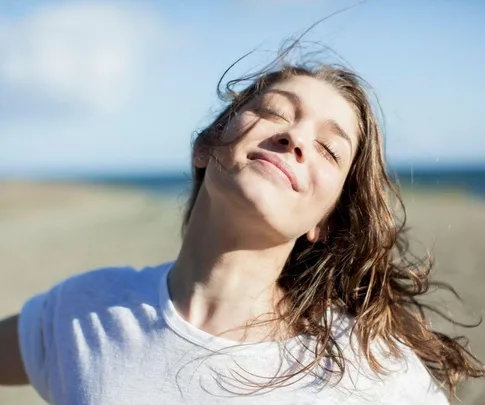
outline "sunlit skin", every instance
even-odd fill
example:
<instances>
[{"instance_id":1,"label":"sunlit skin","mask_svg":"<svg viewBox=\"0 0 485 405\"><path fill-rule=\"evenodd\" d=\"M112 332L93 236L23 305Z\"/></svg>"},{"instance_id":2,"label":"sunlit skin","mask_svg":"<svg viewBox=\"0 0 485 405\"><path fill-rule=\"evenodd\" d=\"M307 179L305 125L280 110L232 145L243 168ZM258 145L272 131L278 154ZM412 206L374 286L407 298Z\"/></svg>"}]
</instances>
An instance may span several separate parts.
<instances>
[{"instance_id":1,"label":"sunlit skin","mask_svg":"<svg viewBox=\"0 0 485 405\"><path fill-rule=\"evenodd\" d=\"M304 235L312 242L324 237L325 219L337 201L357 150L358 138L357 118L351 105L333 87L321 80L308 77L294 77L268 88L261 96L249 101L229 124L223 139L231 145L218 148L211 157L195 151L194 165L206 168L206 175L185 234L181 250L169 278L169 286L172 299L180 315L195 327L215 335L233 328L242 327L256 317L272 312L276 301L280 296L275 282L297 238ZM246 341L275 340L278 336L268 336L268 329L253 328L246 333ZM240 330L223 334L226 339L241 340L244 332Z\"/></svg>"}]
</instances>

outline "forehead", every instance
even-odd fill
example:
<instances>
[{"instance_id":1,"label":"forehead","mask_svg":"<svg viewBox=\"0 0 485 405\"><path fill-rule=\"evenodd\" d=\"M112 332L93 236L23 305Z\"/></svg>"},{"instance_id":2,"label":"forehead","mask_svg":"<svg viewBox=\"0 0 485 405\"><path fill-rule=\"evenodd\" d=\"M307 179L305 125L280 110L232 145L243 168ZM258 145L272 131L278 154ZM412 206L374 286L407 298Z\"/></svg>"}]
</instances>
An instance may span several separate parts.
<instances>
[{"instance_id":1,"label":"forehead","mask_svg":"<svg viewBox=\"0 0 485 405\"><path fill-rule=\"evenodd\" d=\"M265 92L266 95L275 95L275 100L284 99L286 98L291 101L289 97L284 96L284 92L294 93L300 101L302 110L307 114L322 120L335 120L348 134L357 138L358 126L357 117L355 113L354 106L343 97L335 87L321 79L317 79L309 76L294 76L269 87Z\"/></svg>"}]
</instances>

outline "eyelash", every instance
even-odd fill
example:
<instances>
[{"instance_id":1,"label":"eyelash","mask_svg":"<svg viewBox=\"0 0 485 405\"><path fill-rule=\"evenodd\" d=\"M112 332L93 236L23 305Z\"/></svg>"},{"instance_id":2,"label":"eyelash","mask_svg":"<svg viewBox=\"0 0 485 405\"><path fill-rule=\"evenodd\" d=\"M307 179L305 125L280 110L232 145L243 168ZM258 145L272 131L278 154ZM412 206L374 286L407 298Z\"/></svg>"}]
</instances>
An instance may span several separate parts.
<instances>
[{"instance_id":1,"label":"eyelash","mask_svg":"<svg viewBox=\"0 0 485 405\"><path fill-rule=\"evenodd\" d=\"M325 142L317 141L316 142L320 148L320 152L323 148L324 152L324 154L329 155L337 164L340 163L341 157L330 145Z\"/></svg>"},{"instance_id":2,"label":"eyelash","mask_svg":"<svg viewBox=\"0 0 485 405\"><path fill-rule=\"evenodd\" d=\"M338 164L340 163L341 157L328 143L320 141L315 141L319 147L319 153L323 150L325 155L330 155L330 158L334 160ZM264 114L282 119L286 121L290 121L290 119L284 115L270 108L266 107L262 107L257 110L260 114L265 115Z\"/></svg>"},{"instance_id":3,"label":"eyelash","mask_svg":"<svg viewBox=\"0 0 485 405\"><path fill-rule=\"evenodd\" d=\"M258 108L257 112L264 116L264 115L269 116L276 117L285 121L290 121L290 118L270 108L266 107L260 107L262 108Z\"/></svg>"}]
</instances>

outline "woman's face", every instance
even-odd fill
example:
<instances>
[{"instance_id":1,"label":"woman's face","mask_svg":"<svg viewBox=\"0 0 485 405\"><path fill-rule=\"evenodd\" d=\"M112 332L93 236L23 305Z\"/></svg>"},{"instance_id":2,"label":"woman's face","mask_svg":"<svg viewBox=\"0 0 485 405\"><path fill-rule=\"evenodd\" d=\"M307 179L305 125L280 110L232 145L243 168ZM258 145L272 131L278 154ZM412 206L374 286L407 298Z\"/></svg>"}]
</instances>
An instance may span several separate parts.
<instances>
[{"instance_id":1,"label":"woman's face","mask_svg":"<svg viewBox=\"0 0 485 405\"><path fill-rule=\"evenodd\" d=\"M212 158L202 164L206 169L204 184L212 200L218 200L226 213L232 214L235 221L245 221L246 226L265 228L276 236L288 241L295 239L306 233L313 238L323 220L330 213L340 194L358 146L358 123L352 106L332 86L321 80L305 76L296 76L270 87L261 95L248 102L230 122L222 140L232 144L217 148Z\"/></svg>"}]
</instances>

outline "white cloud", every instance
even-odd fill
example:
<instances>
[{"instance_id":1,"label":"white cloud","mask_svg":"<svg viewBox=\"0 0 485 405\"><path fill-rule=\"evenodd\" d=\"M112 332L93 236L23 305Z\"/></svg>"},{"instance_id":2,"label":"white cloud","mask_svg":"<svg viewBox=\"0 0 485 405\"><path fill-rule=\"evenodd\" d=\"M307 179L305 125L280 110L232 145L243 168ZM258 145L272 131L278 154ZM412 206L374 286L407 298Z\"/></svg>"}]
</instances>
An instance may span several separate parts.
<instances>
[{"instance_id":1,"label":"white cloud","mask_svg":"<svg viewBox=\"0 0 485 405\"><path fill-rule=\"evenodd\" d=\"M0 25L0 92L4 89L4 94L19 92L25 100L31 94L33 99L57 104L76 103L85 108L92 108L101 112L119 112L130 99L137 77L141 75L139 71L142 59L153 49L166 41L166 34L154 17L152 10L146 6L137 6L133 3L91 1L93 2L58 2L46 5L32 13L14 21L4 20Z\"/></svg>"}]
</instances>

